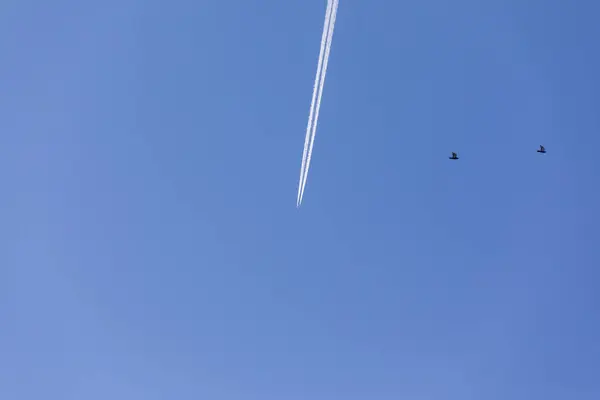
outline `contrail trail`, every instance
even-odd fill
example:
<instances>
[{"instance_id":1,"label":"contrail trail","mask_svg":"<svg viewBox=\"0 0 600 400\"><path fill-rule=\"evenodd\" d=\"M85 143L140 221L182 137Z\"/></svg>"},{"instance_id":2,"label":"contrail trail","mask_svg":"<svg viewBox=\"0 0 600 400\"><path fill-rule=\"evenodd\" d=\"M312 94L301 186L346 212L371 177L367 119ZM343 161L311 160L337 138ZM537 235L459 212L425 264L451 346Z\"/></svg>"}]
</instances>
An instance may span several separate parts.
<instances>
[{"instance_id":1,"label":"contrail trail","mask_svg":"<svg viewBox=\"0 0 600 400\"><path fill-rule=\"evenodd\" d=\"M328 0L327 5L322 36L318 62L317 70L313 87L313 91L307 128L303 153L299 184L298 189L297 206L299 206L301 199L300 200L304 179L304 175L307 156L311 135L311 130L313 123L313 117L319 84L322 67L328 35L331 16L331 13L333 2L332 0Z\"/></svg>"},{"instance_id":2,"label":"contrail trail","mask_svg":"<svg viewBox=\"0 0 600 400\"><path fill-rule=\"evenodd\" d=\"M311 133L310 136L310 144L308 154L305 159L303 157L303 166L301 172L301 183L299 187L299 194L297 204L298 208L302 201L307 179L316 133L321 102L327 69L333 34L339 0L330 0L331 6L331 13L330 22L328 27L327 38L322 70L318 87L318 96L315 108L315 115Z\"/></svg>"},{"instance_id":3,"label":"contrail trail","mask_svg":"<svg viewBox=\"0 0 600 400\"><path fill-rule=\"evenodd\" d=\"M337 9L339 0L333 0L332 12L331 17L331 21L329 25L329 29L326 47L323 64L323 69L319 86L319 92L315 112L315 116L313 126L312 128L311 141L306 162L304 174L303 178L302 191L300 195L300 204L302 201L311 160L319 114L325 79L331 46L334 27L337 13Z\"/></svg>"}]
</instances>

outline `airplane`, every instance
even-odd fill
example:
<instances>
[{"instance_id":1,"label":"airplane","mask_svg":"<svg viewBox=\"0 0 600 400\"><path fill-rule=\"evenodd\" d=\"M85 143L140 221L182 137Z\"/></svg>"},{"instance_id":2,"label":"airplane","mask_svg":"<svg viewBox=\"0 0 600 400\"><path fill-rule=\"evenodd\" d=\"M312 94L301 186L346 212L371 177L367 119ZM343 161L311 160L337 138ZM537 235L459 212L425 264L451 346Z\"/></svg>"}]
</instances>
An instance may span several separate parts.
<instances>
[{"instance_id":1,"label":"airplane","mask_svg":"<svg viewBox=\"0 0 600 400\"><path fill-rule=\"evenodd\" d=\"M453 152L452 151L452 156L448 158L450 159L453 160L458 160L459 158L457 157L457 153Z\"/></svg>"},{"instance_id":2,"label":"airplane","mask_svg":"<svg viewBox=\"0 0 600 400\"><path fill-rule=\"evenodd\" d=\"M540 149L536 151L539 153L544 153L542 154L546 153L545 147L542 145L540 145Z\"/></svg>"}]
</instances>

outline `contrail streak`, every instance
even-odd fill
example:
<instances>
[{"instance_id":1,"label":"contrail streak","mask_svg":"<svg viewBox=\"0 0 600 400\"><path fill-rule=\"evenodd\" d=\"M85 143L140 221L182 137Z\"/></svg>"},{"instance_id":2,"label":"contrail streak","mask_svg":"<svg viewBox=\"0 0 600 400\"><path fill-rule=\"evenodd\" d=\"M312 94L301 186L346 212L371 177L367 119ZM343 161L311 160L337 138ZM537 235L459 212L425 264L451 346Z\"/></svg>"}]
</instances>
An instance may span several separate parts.
<instances>
[{"instance_id":1,"label":"contrail streak","mask_svg":"<svg viewBox=\"0 0 600 400\"><path fill-rule=\"evenodd\" d=\"M297 206L301 204L307 180L308 173L310 165L318 121L320 107L323 91L332 41L339 0L330 0L332 10L331 13L330 22L328 28L325 52L323 59L322 74L321 72L320 81L318 87L318 93L317 102L315 108L315 115L310 138L310 144L304 167L301 172L302 180Z\"/></svg>"},{"instance_id":2,"label":"contrail streak","mask_svg":"<svg viewBox=\"0 0 600 400\"><path fill-rule=\"evenodd\" d=\"M328 0L324 23L320 49L318 60L317 70L313 87L313 91L308 122L307 127L301 167L299 184L298 189L297 206L299 206L301 199L300 200L304 179L304 175L307 156L311 135L311 130L313 123L313 118L320 78L325 51L327 38L328 38L329 26L333 2L332 0Z\"/></svg>"}]
</instances>

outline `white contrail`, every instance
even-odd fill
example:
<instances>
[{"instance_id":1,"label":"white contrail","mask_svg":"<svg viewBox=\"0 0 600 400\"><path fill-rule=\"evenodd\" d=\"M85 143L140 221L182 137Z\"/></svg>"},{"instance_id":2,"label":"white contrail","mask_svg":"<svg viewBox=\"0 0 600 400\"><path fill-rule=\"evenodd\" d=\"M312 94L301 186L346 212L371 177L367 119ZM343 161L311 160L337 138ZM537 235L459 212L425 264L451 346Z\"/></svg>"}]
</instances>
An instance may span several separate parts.
<instances>
[{"instance_id":1,"label":"white contrail","mask_svg":"<svg viewBox=\"0 0 600 400\"><path fill-rule=\"evenodd\" d=\"M298 190L297 207L300 203L300 197L304 180L304 172L307 159L307 154L311 136L311 130L313 122L313 117L320 78L325 51L326 43L328 36L331 13L333 2L333 0L328 0L327 5L322 36L318 62L317 70L313 87L313 93L310 108L309 116L306 133L304 148L303 152L301 170Z\"/></svg>"},{"instance_id":2,"label":"white contrail","mask_svg":"<svg viewBox=\"0 0 600 400\"><path fill-rule=\"evenodd\" d=\"M305 189L314 143L320 108L325 79L331 46L333 33L337 13L338 1L340 0L333 0L333 6L326 47L323 65L323 70L321 76L321 81L319 85L319 92L317 101L314 121L312 129L311 140L306 163L303 179L302 190L300 196L300 203L302 202L303 194Z\"/></svg>"},{"instance_id":3,"label":"white contrail","mask_svg":"<svg viewBox=\"0 0 600 400\"><path fill-rule=\"evenodd\" d=\"M315 116L312 129L309 148L305 163L303 163L304 167L301 172L302 181L299 189L300 191L297 206L301 204L306 184L314 143L318 121L320 106L327 69L333 34L339 0L332 0L331 22L329 24L327 36L327 40L325 52L323 59L323 70L321 74L318 90L318 96L315 108Z\"/></svg>"}]
</instances>

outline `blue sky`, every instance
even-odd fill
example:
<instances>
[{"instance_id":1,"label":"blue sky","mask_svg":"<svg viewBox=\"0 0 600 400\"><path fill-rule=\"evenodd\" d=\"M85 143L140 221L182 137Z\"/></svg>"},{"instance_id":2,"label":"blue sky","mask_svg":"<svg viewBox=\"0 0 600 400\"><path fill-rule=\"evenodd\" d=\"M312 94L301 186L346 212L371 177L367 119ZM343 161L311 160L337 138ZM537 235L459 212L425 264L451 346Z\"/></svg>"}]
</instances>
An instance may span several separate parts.
<instances>
[{"instance_id":1,"label":"blue sky","mask_svg":"<svg viewBox=\"0 0 600 400\"><path fill-rule=\"evenodd\" d=\"M325 1L143 1L7 0L0 5L0 174L3 190L0 207L0 398L15 400L59 399L362 400L598 399L600 395L599 246L600 163L593 149L600 144L600 98L598 2L545 0L365 1L341 0L309 178L302 208L295 208L300 163L325 9ZM462 160L451 163L446 157L456 150ZM534 151L541 143L549 150L543 157Z\"/></svg>"}]
</instances>

